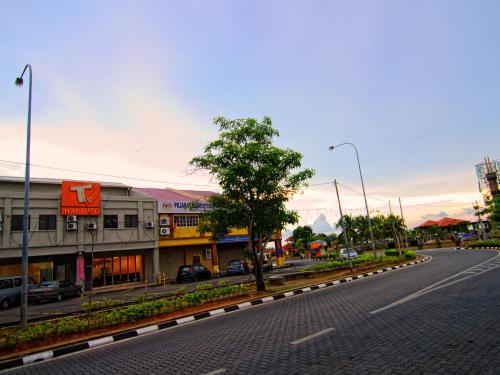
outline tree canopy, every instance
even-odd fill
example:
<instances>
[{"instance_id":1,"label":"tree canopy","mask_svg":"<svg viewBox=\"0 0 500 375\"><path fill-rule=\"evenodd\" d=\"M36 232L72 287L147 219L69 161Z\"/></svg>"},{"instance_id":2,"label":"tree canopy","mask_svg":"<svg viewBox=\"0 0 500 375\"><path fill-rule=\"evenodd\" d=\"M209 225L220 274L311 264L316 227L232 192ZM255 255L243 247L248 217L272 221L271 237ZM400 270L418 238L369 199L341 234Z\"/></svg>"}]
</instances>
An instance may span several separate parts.
<instances>
[{"instance_id":1,"label":"tree canopy","mask_svg":"<svg viewBox=\"0 0 500 375\"><path fill-rule=\"evenodd\" d=\"M217 179L222 192L209 198L212 209L202 214L200 231L211 232L214 239L226 235L231 228L246 228L249 234L249 251L252 257L258 290L265 290L262 274L263 252L262 246L272 238L276 230L282 230L286 225L296 223L298 218L297 212L286 209L285 204L315 173L312 169L301 169L302 154L296 151L277 147L273 143L274 138L279 136L278 131L273 128L271 119L265 116L261 122L253 118L235 119L231 120L223 117L215 117L214 122L220 132L218 138L207 144L202 154L193 158L189 163L197 170L206 170Z\"/></svg>"}]
</instances>

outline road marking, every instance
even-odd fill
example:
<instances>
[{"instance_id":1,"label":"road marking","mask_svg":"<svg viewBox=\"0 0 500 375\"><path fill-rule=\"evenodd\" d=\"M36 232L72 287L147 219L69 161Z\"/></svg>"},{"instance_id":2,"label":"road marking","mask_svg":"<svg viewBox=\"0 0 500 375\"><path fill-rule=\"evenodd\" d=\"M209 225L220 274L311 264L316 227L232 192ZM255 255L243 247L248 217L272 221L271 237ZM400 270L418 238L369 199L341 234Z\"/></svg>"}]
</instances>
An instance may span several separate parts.
<instances>
[{"instance_id":1,"label":"road marking","mask_svg":"<svg viewBox=\"0 0 500 375\"><path fill-rule=\"evenodd\" d=\"M191 322L195 320L194 316L189 316L184 318L178 319L176 321L179 326L180 325Z\"/></svg>"},{"instance_id":2,"label":"road marking","mask_svg":"<svg viewBox=\"0 0 500 375\"><path fill-rule=\"evenodd\" d=\"M226 369L224 368L221 368L217 369L213 371L203 374L205 375L213 375L220 374L226 372Z\"/></svg>"},{"instance_id":3,"label":"road marking","mask_svg":"<svg viewBox=\"0 0 500 375\"><path fill-rule=\"evenodd\" d=\"M224 309L217 309L215 310L209 311L210 316L214 316L226 313Z\"/></svg>"},{"instance_id":4,"label":"road marking","mask_svg":"<svg viewBox=\"0 0 500 375\"><path fill-rule=\"evenodd\" d=\"M243 309L249 307L251 307L252 306L250 302L243 302L245 303L238 304L239 309Z\"/></svg>"},{"instance_id":5,"label":"road marking","mask_svg":"<svg viewBox=\"0 0 500 375\"><path fill-rule=\"evenodd\" d=\"M53 358L53 351L48 351L44 352L38 353L31 355L30 355L23 357L23 364L30 364L39 361Z\"/></svg>"},{"instance_id":6,"label":"road marking","mask_svg":"<svg viewBox=\"0 0 500 375\"><path fill-rule=\"evenodd\" d=\"M328 328L310 335L304 337L295 341L291 342L292 345L296 345L304 342L317 337L321 335L325 334L334 330L334 328L330 328L332 327Z\"/></svg>"},{"instance_id":7,"label":"road marking","mask_svg":"<svg viewBox=\"0 0 500 375\"><path fill-rule=\"evenodd\" d=\"M152 325L154 326L150 326L137 329L137 335L141 335L152 332L156 331L160 330L159 329L158 325Z\"/></svg>"},{"instance_id":8,"label":"road marking","mask_svg":"<svg viewBox=\"0 0 500 375\"><path fill-rule=\"evenodd\" d=\"M455 284L471 278L476 277L482 274L490 271L494 269L500 268L500 264L499 266L491 268L486 269L479 272L476 272L467 276L462 277L456 280L448 282L443 284L443 282L467 273L466 270L440 281L410 295L392 303L381 308L371 311L370 314L376 314L396 306L412 300L416 298L441 289Z\"/></svg>"},{"instance_id":9,"label":"road marking","mask_svg":"<svg viewBox=\"0 0 500 375\"><path fill-rule=\"evenodd\" d=\"M99 339L93 340L88 342L89 347L91 348L107 344L113 342L114 340L112 336L108 336Z\"/></svg>"}]
</instances>

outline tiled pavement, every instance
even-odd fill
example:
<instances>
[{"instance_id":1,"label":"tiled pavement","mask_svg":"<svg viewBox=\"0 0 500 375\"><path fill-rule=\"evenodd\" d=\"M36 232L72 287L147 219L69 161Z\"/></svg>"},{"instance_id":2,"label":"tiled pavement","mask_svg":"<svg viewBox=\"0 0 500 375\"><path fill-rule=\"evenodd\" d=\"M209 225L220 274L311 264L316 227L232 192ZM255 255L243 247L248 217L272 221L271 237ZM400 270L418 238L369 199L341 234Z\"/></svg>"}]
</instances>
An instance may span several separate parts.
<instances>
[{"instance_id":1,"label":"tiled pavement","mask_svg":"<svg viewBox=\"0 0 500 375\"><path fill-rule=\"evenodd\" d=\"M461 282L447 286L375 314L369 313L496 255L494 252L440 250L428 253L434 257L431 262L322 290L177 327L166 331L143 336L18 369L12 373L51 374L114 374L118 373L151 374L201 374L216 371L232 374L299 374L322 373L349 374L371 373L380 374L392 373L409 374L470 373L493 374L500 372L500 268L494 269ZM323 330L323 334L296 344L292 342Z\"/></svg>"}]
</instances>

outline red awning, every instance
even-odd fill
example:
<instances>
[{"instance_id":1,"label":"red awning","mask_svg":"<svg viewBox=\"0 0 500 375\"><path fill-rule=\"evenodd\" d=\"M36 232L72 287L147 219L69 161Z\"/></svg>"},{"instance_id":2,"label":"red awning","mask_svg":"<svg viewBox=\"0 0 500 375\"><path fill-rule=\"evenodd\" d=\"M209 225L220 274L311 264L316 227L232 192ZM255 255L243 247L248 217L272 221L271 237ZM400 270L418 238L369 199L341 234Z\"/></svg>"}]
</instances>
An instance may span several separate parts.
<instances>
[{"instance_id":1,"label":"red awning","mask_svg":"<svg viewBox=\"0 0 500 375\"><path fill-rule=\"evenodd\" d=\"M445 217L437 221L432 220L428 220L416 227L417 228L427 227L432 226L446 227L460 225L458 224L468 223L468 221L466 220Z\"/></svg>"}]
</instances>

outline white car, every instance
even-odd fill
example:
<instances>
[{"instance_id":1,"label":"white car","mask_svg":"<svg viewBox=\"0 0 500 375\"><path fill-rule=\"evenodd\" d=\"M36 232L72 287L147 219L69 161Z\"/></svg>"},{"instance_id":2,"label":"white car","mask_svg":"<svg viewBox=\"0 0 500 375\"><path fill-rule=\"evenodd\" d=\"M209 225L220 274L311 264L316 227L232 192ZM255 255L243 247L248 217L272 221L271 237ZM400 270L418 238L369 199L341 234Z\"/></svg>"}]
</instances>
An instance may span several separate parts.
<instances>
[{"instance_id":1,"label":"white car","mask_svg":"<svg viewBox=\"0 0 500 375\"><path fill-rule=\"evenodd\" d=\"M338 257L342 260L347 260L348 258L348 253L346 249L345 248L341 248L340 251L340 257ZM351 259L357 258L359 254L355 250L351 249L349 249L349 255Z\"/></svg>"}]
</instances>

